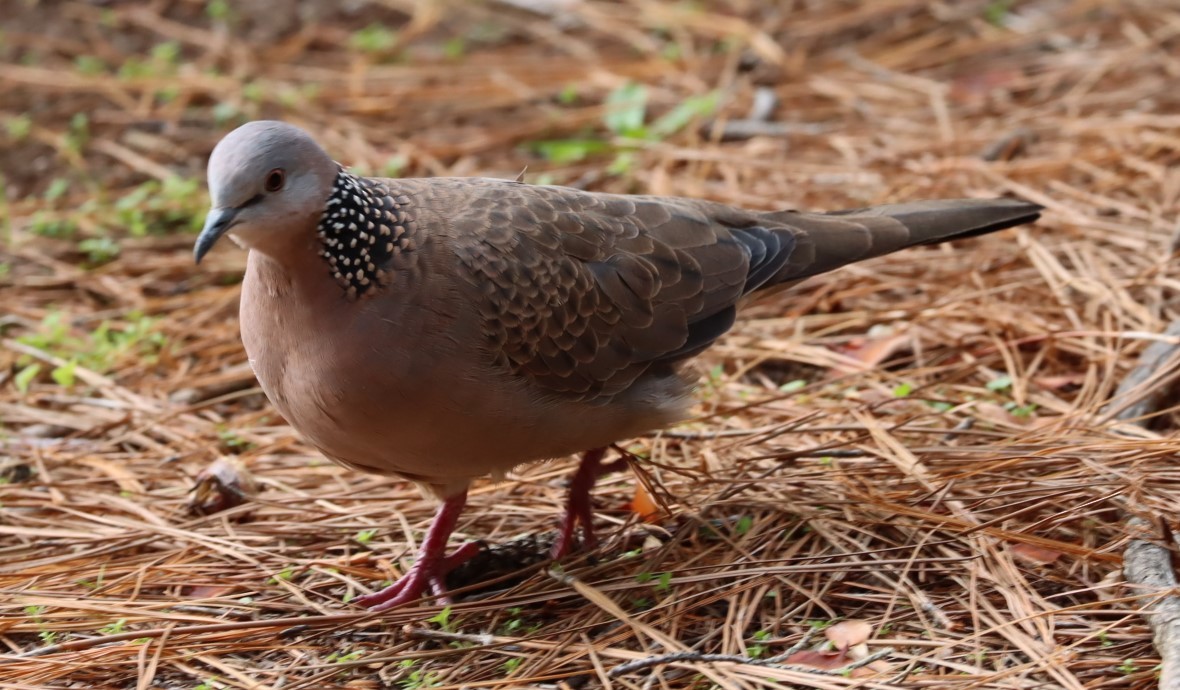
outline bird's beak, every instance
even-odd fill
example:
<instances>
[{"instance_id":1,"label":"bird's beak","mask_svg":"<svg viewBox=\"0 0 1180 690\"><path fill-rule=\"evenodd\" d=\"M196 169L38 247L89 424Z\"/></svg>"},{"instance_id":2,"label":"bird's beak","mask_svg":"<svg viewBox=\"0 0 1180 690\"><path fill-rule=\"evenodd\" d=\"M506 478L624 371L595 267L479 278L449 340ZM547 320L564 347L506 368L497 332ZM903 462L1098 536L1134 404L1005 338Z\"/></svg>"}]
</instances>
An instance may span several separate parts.
<instances>
[{"instance_id":1,"label":"bird's beak","mask_svg":"<svg viewBox=\"0 0 1180 690\"><path fill-rule=\"evenodd\" d=\"M199 264L204 256L233 225L241 208L220 207L212 208L207 216L204 226L194 245L194 255L195 263Z\"/></svg>"}]
</instances>

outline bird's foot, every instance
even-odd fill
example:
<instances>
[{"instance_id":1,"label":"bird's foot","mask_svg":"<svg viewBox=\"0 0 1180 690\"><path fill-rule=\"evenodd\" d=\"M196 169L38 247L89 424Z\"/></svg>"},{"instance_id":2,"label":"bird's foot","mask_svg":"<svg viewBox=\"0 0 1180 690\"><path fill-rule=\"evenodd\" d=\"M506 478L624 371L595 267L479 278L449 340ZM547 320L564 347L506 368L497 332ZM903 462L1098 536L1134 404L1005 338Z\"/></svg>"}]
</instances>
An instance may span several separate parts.
<instances>
[{"instance_id":1,"label":"bird's foot","mask_svg":"<svg viewBox=\"0 0 1180 690\"><path fill-rule=\"evenodd\" d=\"M481 548L478 542L467 542L450 555L446 554L446 544L466 503L466 490L459 494L446 499L439 508L421 544L416 561L409 571L390 586L378 592L357 598L354 602L375 612L389 609L417 599L429 591L448 604L444 577L448 572L476 555Z\"/></svg>"},{"instance_id":2,"label":"bird's foot","mask_svg":"<svg viewBox=\"0 0 1180 690\"><path fill-rule=\"evenodd\" d=\"M604 464L602 460L606 452L605 447L585 452L570 485L566 508L558 537L552 548L553 559L560 559L574 551L576 546L575 533L580 525L582 537L582 546L588 550L596 548L598 540L593 527L592 505L590 492L599 477L626 467L628 462L625 457Z\"/></svg>"},{"instance_id":3,"label":"bird's foot","mask_svg":"<svg viewBox=\"0 0 1180 690\"><path fill-rule=\"evenodd\" d=\"M374 612L384 611L420 598L429 591L437 597L440 603L446 605L452 603L447 593L445 578L450 571L474 557L481 549L480 542L466 542L454 552L441 558L425 559L421 558L415 562L408 572L391 585L377 592L357 598L353 602Z\"/></svg>"}]
</instances>

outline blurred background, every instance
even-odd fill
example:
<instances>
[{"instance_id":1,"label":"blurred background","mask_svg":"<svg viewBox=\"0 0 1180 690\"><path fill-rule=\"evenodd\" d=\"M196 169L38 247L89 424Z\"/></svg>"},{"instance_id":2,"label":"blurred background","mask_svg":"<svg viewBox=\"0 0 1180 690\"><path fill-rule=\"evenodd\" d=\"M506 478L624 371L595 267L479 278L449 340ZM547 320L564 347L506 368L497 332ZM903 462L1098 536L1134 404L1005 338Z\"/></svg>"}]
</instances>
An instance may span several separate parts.
<instances>
[{"instance_id":1,"label":"blurred background","mask_svg":"<svg viewBox=\"0 0 1180 690\"><path fill-rule=\"evenodd\" d=\"M1125 513L1166 521L1177 501L1172 407L1155 405L1150 423L1121 422L1115 414L1160 393L1167 377L1110 403L1144 348L1176 318L1178 280L1171 260L1180 214L1180 7L1167 0L658 0L100 1L0 0L0 617L1 673L19 687L320 687L600 686L613 666L680 648L766 659L804 639L794 669L690 660L666 670L665 687L841 687L878 672L877 687L1154 688L1160 664L1134 592L1120 585ZM405 569L432 509L410 486L340 470L314 455L264 402L239 344L235 305L245 254L226 243L195 269L190 248L207 206L203 167L214 144L237 124L262 117L298 123L353 172L381 176L483 175L617 192L696 196L756 208L826 210L917 198L1015 195L1047 206L1041 224L947 247L921 249L820 277L748 312L746 322L703 359L698 420L627 447L655 461L648 477L614 476L599 492L609 566L576 571L587 591L534 572L511 588L442 612L430 604L365 621L345 601ZM475 490L459 532L494 542L551 530L570 463L563 460ZM853 619L872 632L847 643L803 635ZM850 675L817 676L804 671L840 667L885 652ZM649 670L618 675L616 687L640 687Z\"/></svg>"}]
</instances>

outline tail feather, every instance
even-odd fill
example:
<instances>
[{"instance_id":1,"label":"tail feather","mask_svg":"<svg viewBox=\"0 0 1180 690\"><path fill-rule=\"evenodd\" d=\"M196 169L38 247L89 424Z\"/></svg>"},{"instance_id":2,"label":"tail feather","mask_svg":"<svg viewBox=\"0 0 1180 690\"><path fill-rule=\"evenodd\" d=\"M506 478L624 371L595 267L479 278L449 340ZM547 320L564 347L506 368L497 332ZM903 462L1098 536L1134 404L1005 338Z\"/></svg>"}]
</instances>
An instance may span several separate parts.
<instances>
[{"instance_id":1,"label":"tail feather","mask_svg":"<svg viewBox=\"0 0 1180 690\"><path fill-rule=\"evenodd\" d=\"M907 227L915 240L908 246L935 244L951 240L973 237L1037 221L1043 206L1021 200L1008 198L990 199L934 200L882 205L863 209L839 211L825 214L832 217L849 216L872 216L893 218Z\"/></svg>"},{"instance_id":2,"label":"tail feather","mask_svg":"<svg viewBox=\"0 0 1180 690\"><path fill-rule=\"evenodd\" d=\"M977 236L1035 221L1040 216L1041 206L1016 199L1001 198L986 200L937 200L892 204L820 214L784 212L767 215L793 235L795 247L774 278L765 282L765 287L804 279L855 262L891 253L908 247L931 244Z\"/></svg>"}]
</instances>

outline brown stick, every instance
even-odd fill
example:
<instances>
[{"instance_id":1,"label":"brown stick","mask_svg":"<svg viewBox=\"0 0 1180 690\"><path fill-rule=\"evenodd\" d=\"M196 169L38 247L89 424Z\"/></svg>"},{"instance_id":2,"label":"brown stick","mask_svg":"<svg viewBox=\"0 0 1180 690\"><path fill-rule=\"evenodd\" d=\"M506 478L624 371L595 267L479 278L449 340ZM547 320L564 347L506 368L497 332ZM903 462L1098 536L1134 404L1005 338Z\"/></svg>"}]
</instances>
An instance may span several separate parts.
<instances>
[{"instance_id":1,"label":"brown stick","mask_svg":"<svg viewBox=\"0 0 1180 690\"><path fill-rule=\"evenodd\" d=\"M1153 632L1153 644L1161 659L1160 690L1180 690L1180 598L1175 593L1178 583L1172 560L1174 544L1162 544L1157 530L1146 520L1131 514L1125 522L1132 537L1124 551L1124 577L1151 602L1141 608L1141 614ZM1144 350L1135 368L1125 377L1112 400L1103 410L1104 417L1144 424L1169 397L1168 393L1180 369L1173 365L1180 356L1180 344L1157 341ZM1180 335L1180 320L1168 325L1166 335ZM1164 534L1164 539L1171 541L1171 534Z\"/></svg>"},{"instance_id":2,"label":"brown stick","mask_svg":"<svg viewBox=\"0 0 1180 690\"><path fill-rule=\"evenodd\" d=\"M1147 593L1162 593L1143 609L1142 615L1153 631L1153 643L1161 658L1161 674L1159 688L1163 690L1180 690L1180 598L1170 592L1175 592L1178 584L1171 560L1172 550L1158 543L1158 539L1148 540L1155 532L1146 520L1132 516L1127 521L1127 526L1145 538L1132 538L1124 552L1124 574L1127 580L1139 589L1145 590L1144 597L1151 596Z\"/></svg>"},{"instance_id":3,"label":"brown stick","mask_svg":"<svg viewBox=\"0 0 1180 690\"><path fill-rule=\"evenodd\" d=\"M1171 323L1163 334L1172 337L1154 341L1143 351L1135 368L1123 379L1111 400L1103 407L1102 415L1103 419L1117 419L1121 421L1134 421L1142 425L1165 404L1176 380L1180 377L1180 343L1175 342L1180 333L1180 320Z\"/></svg>"}]
</instances>

